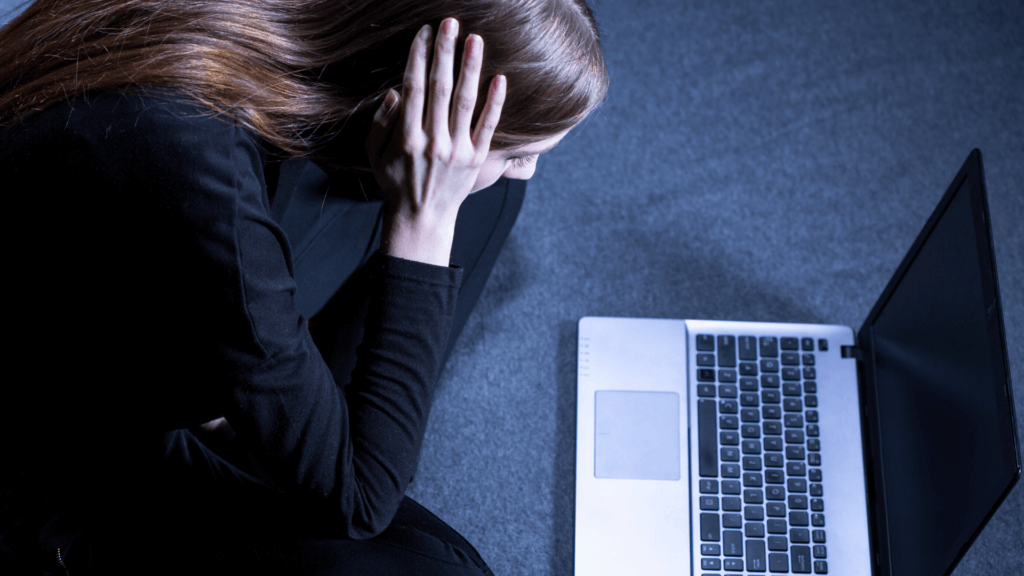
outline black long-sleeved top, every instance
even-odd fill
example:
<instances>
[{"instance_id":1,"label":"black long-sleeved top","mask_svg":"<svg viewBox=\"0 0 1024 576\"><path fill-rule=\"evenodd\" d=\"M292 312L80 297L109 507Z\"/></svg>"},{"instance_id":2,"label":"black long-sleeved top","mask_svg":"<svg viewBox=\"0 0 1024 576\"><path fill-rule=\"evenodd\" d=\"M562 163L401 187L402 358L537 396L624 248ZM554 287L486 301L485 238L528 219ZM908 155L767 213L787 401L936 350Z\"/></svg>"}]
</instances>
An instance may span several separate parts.
<instances>
[{"instance_id":1,"label":"black long-sleeved top","mask_svg":"<svg viewBox=\"0 0 1024 576\"><path fill-rule=\"evenodd\" d=\"M325 513L339 532L355 538L372 536L387 526L414 471L459 286L460 271L376 255L368 263L375 282L362 348L350 385L340 388L326 367L297 308L297 283L290 240L275 218L283 213L265 179L268 158L258 138L187 98L158 95L101 94L53 106L0 135L0 184L7 223L6 242L8 331L17 343L8 350L8 364L24 368L27 375L7 382L4 402L6 473L61 503L117 497L127 487L145 490L145 478L134 474L161 433L224 416L294 504Z\"/></svg>"}]
</instances>

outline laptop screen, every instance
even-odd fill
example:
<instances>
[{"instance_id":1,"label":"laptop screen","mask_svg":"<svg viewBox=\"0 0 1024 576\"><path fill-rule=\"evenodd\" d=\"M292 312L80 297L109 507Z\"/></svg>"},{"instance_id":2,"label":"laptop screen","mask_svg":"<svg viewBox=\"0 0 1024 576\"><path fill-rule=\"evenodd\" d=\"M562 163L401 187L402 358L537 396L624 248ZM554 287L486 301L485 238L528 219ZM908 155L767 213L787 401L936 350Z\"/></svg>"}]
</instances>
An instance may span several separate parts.
<instances>
[{"instance_id":1,"label":"laptop screen","mask_svg":"<svg viewBox=\"0 0 1024 576\"><path fill-rule=\"evenodd\" d=\"M883 532L889 552L890 574L946 574L957 562L1017 476L1017 460L1002 337L987 223L982 216L985 204L981 189L972 194L971 181L981 188L981 178L967 178L963 178L941 215L916 252L890 285L888 298L880 301L868 320L874 364L874 387L877 410L876 446L881 449L881 474L885 521Z\"/></svg>"}]
</instances>

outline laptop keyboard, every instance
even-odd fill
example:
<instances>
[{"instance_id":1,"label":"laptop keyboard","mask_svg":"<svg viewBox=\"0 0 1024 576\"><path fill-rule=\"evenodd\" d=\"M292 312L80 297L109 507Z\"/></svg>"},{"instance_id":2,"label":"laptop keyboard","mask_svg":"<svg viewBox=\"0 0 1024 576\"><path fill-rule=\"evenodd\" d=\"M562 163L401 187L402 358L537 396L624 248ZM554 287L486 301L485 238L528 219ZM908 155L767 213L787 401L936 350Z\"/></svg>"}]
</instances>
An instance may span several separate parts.
<instances>
[{"instance_id":1,"label":"laptop keyboard","mask_svg":"<svg viewBox=\"0 0 1024 576\"><path fill-rule=\"evenodd\" d=\"M821 463L815 353L828 350L827 339L698 334L696 342L699 470L699 504L700 570L705 575L745 573L828 574L824 490Z\"/></svg>"}]
</instances>

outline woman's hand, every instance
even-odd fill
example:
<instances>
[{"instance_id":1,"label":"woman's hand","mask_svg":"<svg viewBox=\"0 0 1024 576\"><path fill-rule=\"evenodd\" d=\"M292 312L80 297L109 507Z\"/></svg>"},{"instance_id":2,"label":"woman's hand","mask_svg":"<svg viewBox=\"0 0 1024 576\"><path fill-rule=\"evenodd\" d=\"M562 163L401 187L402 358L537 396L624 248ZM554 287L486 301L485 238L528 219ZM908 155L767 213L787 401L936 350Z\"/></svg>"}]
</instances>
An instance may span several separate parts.
<instances>
[{"instance_id":1,"label":"woman's hand","mask_svg":"<svg viewBox=\"0 0 1024 576\"><path fill-rule=\"evenodd\" d=\"M489 150L491 138L498 123L505 94L505 78L498 75L491 83L487 99L476 127L472 126L483 53L483 40L475 34L466 38L458 84L453 90L454 56L458 33L458 21L447 18L441 25L428 78L427 50L431 43L431 28L425 25L413 42L404 78L402 96L391 90L376 113L366 144L366 149L386 202L382 247L385 254L447 267L459 207L471 191Z\"/></svg>"}]
</instances>

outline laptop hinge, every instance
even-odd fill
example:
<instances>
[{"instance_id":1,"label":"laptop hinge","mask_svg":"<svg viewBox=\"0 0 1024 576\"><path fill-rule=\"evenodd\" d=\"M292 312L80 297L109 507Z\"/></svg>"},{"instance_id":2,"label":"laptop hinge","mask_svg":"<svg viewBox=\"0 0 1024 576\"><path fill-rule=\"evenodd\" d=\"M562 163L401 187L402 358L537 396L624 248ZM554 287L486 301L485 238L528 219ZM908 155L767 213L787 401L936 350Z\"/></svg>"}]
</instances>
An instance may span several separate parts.
<instances>
[{"instance_id":1,"label":"laptop hinge","mask_svg":"<svg viewBox=\"0 0 1024 576\"><path fill-rule=\"evenodd\" d=\"M855 346L845 346L841 346L841 358L853 358L858 361L862 361L862 351Z\"/></svg>"}]
</instances>

